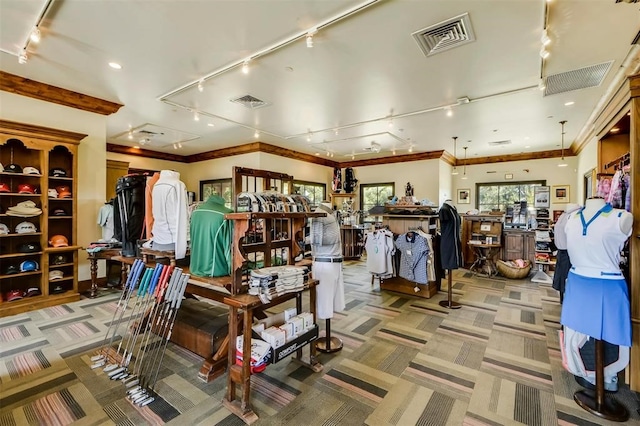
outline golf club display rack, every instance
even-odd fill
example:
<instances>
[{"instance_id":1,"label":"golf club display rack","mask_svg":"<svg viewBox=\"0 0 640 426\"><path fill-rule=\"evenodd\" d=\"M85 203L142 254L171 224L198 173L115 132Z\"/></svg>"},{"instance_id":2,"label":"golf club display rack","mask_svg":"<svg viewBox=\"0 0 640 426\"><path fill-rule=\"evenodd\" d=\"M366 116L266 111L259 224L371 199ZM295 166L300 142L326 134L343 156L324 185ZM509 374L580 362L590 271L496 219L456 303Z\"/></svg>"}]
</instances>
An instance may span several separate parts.
<instances>
[{"instance_id":1,"label":"golf club display rack","mask_svg":"<svg viewBox=\"0 0 640 426\"><path fill-rule=\"evenodd\" d=\"M0 235L0 291L4 300L0 305L0 317L18 314L24 312L79 300L78 279L77 200L77 154L79 142L87 136L82 134L2 120L0 120L0 161L6 169L10 164L35 168L40 174L0 172L0 182L8 184L11 192L0 193L0 223L4 223L9 229L9 234ZM7 215L7 209L25 201L32 201L42 212L39 216L19 217ZM18 266L27 259L37 262L38 270L6 274L9 264ZM48 198L48 190L67 185L71 191L71 198ZM15 233L15 226L24 221L31 222L36 226L36 233ZM32 296L8 302L4 297L11 289L26 293L30 289ZM48 242L53 235L64 235L68 241L68 247L49 247ZM37 188L36 194L19 194L18 184L28 184ZM28 252L20 251L20 245L38 242L41 250ZM48 172L54 168L64 169L66 176L51 177ZM49 281L49 271L62 271L62 278ZM64 261L55 261L59 254L64 256ZM60 214L64 209L65 215Z\"/></svg>"},{"instance_id":2,"label":"golf club display rack","mask_svg":"<svg viewBox=\"0 0 640 426\"><path fill-rule=\"evenodd\" d=\"M226 382L227 388L223 401L226 407L249 425L259 419L250 404L251 386L251 368L249 351L243 356L241 365L236 364L236 338L242 334L244 348L251 348L253 319L267 318L266 309L294 299L298 313L303 311L303 293L309 293L309 310L313 315L315 323L316 291L317 281L310 278L301 290L276 296L265 302L258 296L248 294L249 286L248 277L252 268L275 266L283 263L310 266L310 260L293 261L301 255L304 228L309 217L324 217L326 213L294 212L246 212L225 214L225 218L233 221L232 260L231 276L218 277L199 277L190 275L188 267L181 268L180 273L187 276L183 293L202 297L225 305L229 312L228 334L217 351L205 359L197 376L206 383L227 372ZM234 196L246 190L260 191L274 188L285 193L291 188L292 177L280 173L233 167ZM295 354L293 360L318 373L324 367L316 360L315 345L308 345L319 336L317 326L272 351L272 363L288 358L288 354ZM103 347L95 357L97 364L104 361L115 367L108 373L118 377L127 367L129 361L121 350L114 348L115 343L106 338ZM120 257L112 258L122 262L130 277L135 272L137 263L144 265L149 270L158 266L151 263L145 265L141 259ZM154 372L151 378L144 376L145 398L136 400L137 405L148 403L154 397L153 388L157 378ZM160 339L166 343L172 336L161 332ZM303 358L303 346L309 346L309 356ZM144 328L139 321L127 330ZM134 364L129 374L136 372L140 367ZM124 343L125 347L136 348L135 340L132 344ZM173 333L177 337L179 327L175 326ZM136 374L135 380L141 380ZM237 386L243 388L238 392Z\"/></svg>"}]
</instances>

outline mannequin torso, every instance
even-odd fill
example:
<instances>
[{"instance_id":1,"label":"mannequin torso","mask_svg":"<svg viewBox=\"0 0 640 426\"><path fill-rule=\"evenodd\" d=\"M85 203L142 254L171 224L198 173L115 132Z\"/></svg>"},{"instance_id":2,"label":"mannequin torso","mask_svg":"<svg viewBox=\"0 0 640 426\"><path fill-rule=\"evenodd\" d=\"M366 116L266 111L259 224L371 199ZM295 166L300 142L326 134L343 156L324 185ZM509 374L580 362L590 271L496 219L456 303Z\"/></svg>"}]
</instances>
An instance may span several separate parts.
<instances>
[{"instance_id":1,"label":"mannequin torso","mask_svg":"<svg viewBox=\"0 0 640 426\"><path fill-rule=\"evenodd\" d=\"M585 206L582 212L585 221L588 222L606 205L605 200L600 198L595 198L591 199L586 199ZM621 232L626 235L630 233L632 229L633 223L633 218L632 214L623 210L617 210L622 213L619 224Z\"/></svg>"}]
</instances>

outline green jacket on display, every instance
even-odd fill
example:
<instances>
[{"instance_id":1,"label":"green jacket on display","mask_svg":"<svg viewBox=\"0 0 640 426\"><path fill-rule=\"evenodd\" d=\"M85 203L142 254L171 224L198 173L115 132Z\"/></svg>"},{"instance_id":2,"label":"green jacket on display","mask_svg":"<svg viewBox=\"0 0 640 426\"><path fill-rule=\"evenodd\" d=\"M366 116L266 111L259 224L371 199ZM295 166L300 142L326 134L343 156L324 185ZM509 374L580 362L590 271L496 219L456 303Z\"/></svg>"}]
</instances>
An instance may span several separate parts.
<instances>
[{"instance_id":1,"label":"green jacket on display","mask_svg":"<svg viewBox=\"0 0 640 426\"><path fill-rule=\"evenodd\" d=\"M191 249L190 268L191 275L206 277L216 277L230 275L231 271L231 252L232 222L224 219L224 214L234 211L224 206L224 199L218 195L212 195L208 200L192 212L190 226Z\"/></svg>"}]
</instances>

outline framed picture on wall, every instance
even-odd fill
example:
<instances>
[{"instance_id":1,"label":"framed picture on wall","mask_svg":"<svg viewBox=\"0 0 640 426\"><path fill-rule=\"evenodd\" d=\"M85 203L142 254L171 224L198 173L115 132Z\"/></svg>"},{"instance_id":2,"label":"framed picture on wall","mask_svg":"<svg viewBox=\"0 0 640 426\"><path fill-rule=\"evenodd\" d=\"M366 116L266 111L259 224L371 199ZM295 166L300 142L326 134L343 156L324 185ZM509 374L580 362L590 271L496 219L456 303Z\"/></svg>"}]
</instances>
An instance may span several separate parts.
<instances>
[{"instance_id":1,"label":"framed picture on wall","mask_svg":"<svg viewBox=\"0 0 640 426\"><path fill-rule=\"evenodd\" d=\"M460 204L470 204L470 189L458 189L457 194L457 203Z\"/></svg>"},{"instance_id":2,"label":"framed picture on wall","mask_svg":"<svg viewBox=\"0 0 640 426\"><path fill-rule=\"evenodd\" d=\"M546 208L550 207L550 186L535 186L534 189L534 208Z\"/></svg>"},{"instance_id":3,"label":"framed picture on wall","mask_svg":"<svg viewBox=\"0 0 640 426\"><path fill-rule=\"evenodd\" d=\"M568 203L570 198L570 194L569 193L570 189L570 185L554 185L552 188L552 202L560 204L563 203Z\"/></svg>"}]
</instances>

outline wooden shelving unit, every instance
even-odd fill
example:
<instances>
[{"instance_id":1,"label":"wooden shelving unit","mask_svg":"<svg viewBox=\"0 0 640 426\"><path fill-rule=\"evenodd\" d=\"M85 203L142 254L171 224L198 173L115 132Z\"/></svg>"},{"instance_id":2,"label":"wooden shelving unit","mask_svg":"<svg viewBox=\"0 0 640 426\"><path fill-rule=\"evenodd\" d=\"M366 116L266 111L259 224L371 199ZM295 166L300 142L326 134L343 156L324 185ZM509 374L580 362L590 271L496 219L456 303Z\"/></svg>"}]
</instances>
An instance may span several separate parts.
<instances>
[{"instance_id":1,"label":"wooden shelving unit","mask_svg":"<svg viewBox=\"0 0 640 426\"><path fill-rule=\"evenodd\" d=\"M22 221L32 222L38 232L21 234L13 232L0 238L0 260L3 268L0 272L0 291L3 301L0 305L0 317L6 316L78 300L77 231L77 199L48 199L48 189L63 184L70 187L73 195L77 193L77 151L79 143L86 135L47 128L0 120L0 161L3 165L16 164L23 168L28 166L35 167L41 175L20 173L0 172L0 182L7 183L13 192L0 195L0 203L5 213L0 214L0 222L6 224L11 232ZM19 217L6 214L7 209L24 201L32 201L43 211L39 216ZM41 295L8 302L4 298L7 292L17 290L25 293L29 288L39 288ZM19 267L25 259L37 262L38 270L6 275L4 269L11 265ZM70 246L57 248L49 247L48 241L54 234L67 237ZM27 183L37 187L37 194L17 194L17 185ZM19 251L20 244L37 243L41 250L27 253ZM68 261L63 265L50 264L51 256L66 253ZM49 282L49 270L61 269L66 278ZM55 206L64 206L69 216L49 216ZM51 168L63 168L68 177L48 177ZM60 292L53 293L54 288Z\"/></svg>"}]
</instances>

